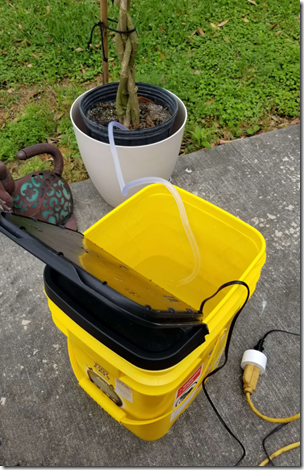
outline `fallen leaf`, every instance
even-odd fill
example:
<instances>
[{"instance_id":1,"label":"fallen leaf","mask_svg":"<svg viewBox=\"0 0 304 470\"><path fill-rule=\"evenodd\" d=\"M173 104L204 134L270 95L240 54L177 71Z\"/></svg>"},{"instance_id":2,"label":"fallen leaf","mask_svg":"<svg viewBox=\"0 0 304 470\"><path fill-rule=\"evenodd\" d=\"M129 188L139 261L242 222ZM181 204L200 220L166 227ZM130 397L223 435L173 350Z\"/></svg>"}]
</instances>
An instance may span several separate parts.
<instances>
[{"instance_id":1,"label":"fallen leaf","mask_svg":"<svg viewBox=\"0 0 304 470\"><path fill-rule=\"evenodd\" d=\"M50 10L50 6L48 5L46 7L48 13Z\"/></svg>"},{"instance_id":2,"label":"fallen leaf","mask_svg":"<svg viewBox=\"0 0 304 470\"><path fill-rule=\"evenodd\" d=\"M287 124L285 123L283 123L278 126L279 128L286 127Z\"/></svg>"},{"instance_id":3,"label":"fallen leaf","mask_svg":"<svg viewBox=\"0 0 304 470\"><path fill-rule=\"evenodd\" d=\"M146 117L146 121L149 127L154 127L154 124L151 118L147 115Z\"/></svg>"},{"instance_id":4,"label":"fallen leaf","mask_svg":"<svg viewBox=\"0 0 304 470\"><path fill-rule=\"evenodd\" d=\"M271 116L271 119L277 122L279 122L279 119L275 116Z\"/></svg>"},{"instance_id":5,"label":"fallen leaf","mask_svg":"<svg viewBox=\"0 0 304 470\"><path fill-rule=\"evenodd\" d=\"M275 35L279 35L281 32L281 30L280 30L276 32Z\"/></svg>"},{"instance_id":6,"label":"fallen leaf","mask_svg":"<svg viewBox=\"0 0 304 470\"><path fill-rule=\"evenodd\" d=\"M2 54L4 55L8 53L4 50L2 50Z\"/></svg>"},{"instance_id":7,"label":"fallen leaf","mask_svg":"<svg viewBox=\"0 0 304 470\"><path fill-rule=\"evenodd\" d=\"M204 103L207 105L211 104L215 99L215 98L214 98L209 101Z\"/></svg>"},{"instance_id":8,"label":"fallen leaf","mask_svg":"<svg viewBox=\"0 0 304 470\"><path fill-rule=\"evenodd\" d=\"M197 28L199 33L202 35L204 35L205 34L203 30L199 27Z\"/></svg>"},{"instance_id":9,"label":"fallen leaf","mask_svg":"<svg viewBox=\"0 0 304 470\"><path fill-rule=\"evenodd\" d=\"M279 22L275 23L275 24L271 26L269 30L272 30L280 23Z\"/></svg>"},{"instance_id":10,"label":"fallen leaf","mask_svg":"<svg viewBox=\"0 0 304 470\"><path fill-rule=\"evenodd\" d=\"M58 142L58 139L54 138L48 138L47 141L47 143L52 144L54 144ZM54 159L52 158L49 159L50 161Z\"/></svg>"},{"instance_id":11,"label":"fallen leaf","mask_svg":"<svg viewBox=\"0 0 304 470\"><path fill-rule=\"evenodd\" d=\"M166 32L162 26L161 24L160 28L162 32L166 33Z\"/></svg>"},{"instance_id":12,"label":"fallen leaf","mask_svg":"<svg viewBox=\"0 0 304 470\"><path fill-rule=\"evenodd\" d=\"M247 0L252 4L258 6L256 2L253 0Z\"/></svg>"},{"instance_id":13,"label":"fallen leaf","mask_svg":"<svg viewBox=\"0 0 304 470\"><path fill-rule=\"evenodd\" d=\"M27 64L27 67L30 68L32 67L32 64Z\"/></svg>"},{"instance_id":14,"label":"fallen leaf","mask_svg":"<svg viewBox=\"0 0 304 470\"><path fill-rule=\"evenodd\" d=\"M161 59L164 59L166 57L164 56L166 55L162 54L160 55Z\"/></svg>"},{"instance_id":15,"label":"fallen leaf","mask_svg":"<svg viewBox=\"0 0 304 470\"><path fill-rule=\"evenodd\" d=\"M225 42L230 42L229 38L228 37L224 37Z\"/></svg>"},{"instance_id":16,"label":"fallen leaf","mask_svg":"<svg viewBox=\"0 0 304 470\"><path fill-rule=\"evenodd\" d=\"M18 43L17 41L17 46L24 44L28 45L29 47L31 44L29 41L25 40L22 41Z\"/></svg>"},{"instance_id":17,"label":"fallen leaf","mask_svg":"<svg viewBox=\"0 0 304 470\"><path fill-rule=\"evenodd\" d=\"M18 26L21 31L23 32L23 29L21 25L19 24Z\"/></svg>"},{"instance_id":18,"label":"fallen leaf","mask_svg":"<svg viewBox=\"0 0 304 470\"><path fill-rule=\"evenodd\" d=\"M229 141L221 140L221 139L218 141L218 145L221 145L233 142L244 139L246 137L241 137L241 138L233 140L227 140Z\"/></svg>"},{"instance_id":19,"label":"fallen leaf","mask_svg":"<svg viewBox=\"0 0 304 470\"><path fill-rule=\"evenodd\" d=\"M200 74L200 72L201 71L197 70L193 73L196 74Z\"/></svg>"},{"instance_id":20,"label":"fallen leaf","mask_svg":"<svg viewBox=\"0 0 304 470\"><path fill-rule=\"evenodd\" d=\"M14 88L11 88L6 91L10 94L14 91Z\"/></svg>"},{"instance_id":21,"label":"fallen leaf","mask_svg":"<svg viewBox=\"0 0 304 470\"><path fill-rule=\"evenodd\" d=\"M220 29L218 26L213 23L210 23L211 26L216 29Z\"/></svg>"},{"instance_id":22,"label":"fallen leaf","mask_svg":"<svg viewBox=\"0 0 304 470\"><path fill-rule=\"evenodd\" d=\"M57 121L60 120L63 115L63 113L56 113L53 118L53 121Z\"/></svg>"},{"instance_id":23,"label":"fallen leaf","mask_svg":"<svg viewBox=\"0 0 304 470\"><path fill-rule=\"evenodd\" d=\"M292 125L300 124L300 120L301 119L297 118L289 123Z\"/></svg>"},{"instance_id":24,"label":"fallen leaf","mask_svg":"<svg viewBox=\"0 0 304 470\"><path fill-rule=\"evenodd\" d=\"M51 38L47 38L48 41L51 41Z\"/></svg>"},{"instance_id":25,"label":"fallen leaf","mask_svg":"<svg viewBox=\"0 0 304 470\"><path fill-rule=\"evenodd\" d=\"M165 77L166 76L162 75L162 82L165 83Z\"/></svg>"},{"instance_id":26,"label":"fallen leaf","mask_svg":"<svg viewBox=\"0 0 304 470\"><path fill-rule=\"evenodd\" d=\"M184 25L187 24L183 22L180 24Z\"/></svg>"},{"instance_id":27,"label":"fallen leaf","mask_svg":"<svg viewBox=\"0 0 304 470\"><path fill-rule=\"evenodd\" d=\"M151 100L145 97L141 96L138 97L138 101L140 101L146 103L150 103L154 104L155 103Z\"/></svg>"},{"instance_id":28,"label":"fallen leaf","mask_svg":"<svg viewBox=\"0 0 304 470\"><path fill-rule=\"evenodd\" d=\"M36 55L32 53L33 54L31 54L34 58L39 59L39 56Z\"/></svg>"},{"instance_id":29,"label":"fallen leaf","mask_svg":"<svg viewBox=\"0 0 304 470\"><path fill-rule=\"evenodd\" d=\"M227 21L224 21L217 25L219 28L223 26L228 23L229 20L225 20Z\"/></svg>"},{"instance_id":30,"label":"fallen leaf","mask_svg":"<svg viewBox=\"0 0 304 470\"><path fill-rule=\"evenodd\" d=\"M29 94L29 99L31 99L39 95L40 92L38 91L33 91L33 92Z\"/></svg>"},{"instance_id":31,"label":"fallen leaf","mask_svg":"<svg viewBox=\"0 0 304 470\"><path fill-rule=\"evenodd\" d=\"M245 23L249 23L249 20L245 17L244 16L243 20Z\"/></svg>"},{"instance_id":32,"label":"fallen leaf","mask_svg":"<svg viewBox=\"0 0 304 470\"><path fill-rule=\"evenodd\" d=\"M78 52L82 52L83 50L83 49L79 47L80 48L76 48L75 51Z\"/></svg>"},{"instance_id":33,"label":"fallen leaf","mask_svg":"<svg viewBox=\"0 0 304 470\"><path fill-rule=\"evenodd\" d=\"M191 38L195 33L196 35L196 31L194 31L190 34L189 38Z\"/></svg>"},{"instance_id":34,"label":"fallen leaf","mask_svg":"<svg viewBox=\"0 0 304 470\"><path fill-rule=\"evenodd\" d=\"M227 132L224 131L223 134L224 139L227 141L231 140L230 139L230 138Z\"/></svg>"}]
</instances>

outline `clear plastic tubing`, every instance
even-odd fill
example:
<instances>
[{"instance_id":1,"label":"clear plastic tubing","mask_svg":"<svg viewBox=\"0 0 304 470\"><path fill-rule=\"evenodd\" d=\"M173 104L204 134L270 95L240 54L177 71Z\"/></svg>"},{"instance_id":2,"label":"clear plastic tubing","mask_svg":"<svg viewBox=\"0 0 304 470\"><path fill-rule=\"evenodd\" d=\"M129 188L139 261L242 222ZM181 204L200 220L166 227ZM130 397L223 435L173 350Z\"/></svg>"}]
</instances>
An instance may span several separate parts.
<instances>
[{"instance_id":1,"label":"clear plastic tubing","mask_svg":"<svg viewBox=\"0 0 304 470\"><path fill-rule=\"evenodd\" d=\"M145 177L137 179L125 184L114 140L113 130L114 126L124 130L130 130L118 122L113 121L108 124L108 132L111 152L113 158L117 177L122 194L126 197L130 189L139 185L148 184L163 184L168 189L175 199L180 215L182 223L192 249L194 257L194 268L191 274L187 277L179 281L178 285L186 284L192 281L198 274L200 270L201 262L200 252L199 251L196 240L190 227L186 211L182 200L178 192L174 186L165 179L158 177Z\"/></svg>"}]
</instances>

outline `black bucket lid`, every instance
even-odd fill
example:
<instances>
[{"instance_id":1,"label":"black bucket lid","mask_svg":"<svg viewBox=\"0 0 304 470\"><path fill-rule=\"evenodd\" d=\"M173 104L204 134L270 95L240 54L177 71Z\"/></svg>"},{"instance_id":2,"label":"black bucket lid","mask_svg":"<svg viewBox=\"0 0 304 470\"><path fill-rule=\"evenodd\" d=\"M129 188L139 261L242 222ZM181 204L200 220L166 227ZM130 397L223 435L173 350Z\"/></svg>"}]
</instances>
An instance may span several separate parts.
<instances>
[{"instance_id":1,"label":"black bucket lid","mask_svg":"<svg viewBox=\"0 0 304 470\"><path fill-rule=\"evenodd\" d=\"M0 216L0 231L49 266L45 273L46 290L49 297L79 324L93 335L134 364L147 369L159 369L169 367L178 362L193 349L203 342L208 330L207 325L202 322L202 314L134 270L86 238L81 233L31 218L2 212ZM109 327L110 335L101 334L105 326ZM89 318L95 318L92 324ZM86 298L86 303L80 300ZM133 325L129 329L126 325Z\"/></svg>"}]
</instances>

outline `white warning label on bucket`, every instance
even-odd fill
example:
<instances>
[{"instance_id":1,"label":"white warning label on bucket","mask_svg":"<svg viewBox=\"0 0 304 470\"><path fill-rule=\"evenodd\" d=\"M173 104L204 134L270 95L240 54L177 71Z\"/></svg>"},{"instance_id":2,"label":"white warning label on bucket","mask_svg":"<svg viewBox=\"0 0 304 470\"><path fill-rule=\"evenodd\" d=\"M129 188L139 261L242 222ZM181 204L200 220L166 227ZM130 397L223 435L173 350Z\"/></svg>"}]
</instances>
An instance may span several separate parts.
<instances>
[{"instance_id":1,"label":"white warning label on bucket","mask_svg":"<svg viewBox=\"0 0 304 470\"><path fill-rule=\"evenodd\" d=\"M126 399L130 402L133 403L133 393L131 388L121 381L119 379L115 378L115 390L118 395Z\"/></svg>"},{"instance_id":2,"label":"white warning label on bucket","mask_svg":"<svg viewBox=\"0 0 304 470\"><path fill-rule=\"evenodd\" d=\"M193 397L193 396L197 391L197 389L193 390L200 378L202 373L203 363L192 375L181 387L177 390L173 406L175 409L188 395L188 397L182 405L172 412L170 421L173 421L187 406Z\"/></svg>"}]
</instances>

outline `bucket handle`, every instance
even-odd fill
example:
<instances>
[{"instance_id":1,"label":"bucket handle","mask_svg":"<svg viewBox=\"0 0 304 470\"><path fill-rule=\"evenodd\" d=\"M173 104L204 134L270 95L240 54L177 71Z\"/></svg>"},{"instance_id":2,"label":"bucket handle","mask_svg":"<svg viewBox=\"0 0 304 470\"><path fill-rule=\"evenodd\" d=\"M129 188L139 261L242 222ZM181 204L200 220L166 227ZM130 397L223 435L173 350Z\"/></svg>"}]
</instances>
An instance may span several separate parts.
<instances>
[{"instance_id":1,"label":"bucket handle","mask_svg":"<svg viewBox=\"0 0 304 470\"><path fill-rule=\"evenodd\" d=\"M99 405L119 423L123 422L124 418L126 417L126 413L120 408L109 398L92 382L87 377L83 377L79 382L79 384L97 403Z\"/></svg>"},{"instance_id":2,"label":"bucket handle","mask_svg":"<svg viewBox=\"0 0 304 470\"><path fill-rule=\"evenodd\" d=\"M87 377L83 377L79 382L79 384L101 407L117 421L122 424L137 426L151 424L161 420L170 415L175 411L181 406L182 406L189 397L189 395L177 406L173 409L163 415L156 418L151 419L147 420L136 420L128 418L125 412L121 409L109 398L93 383ZM200 380L195 386L191 392L191 394L203 384Z\"/></svg>"},{"instance_id":3,"label":"bucket handle","mask_svg":"<svg viewBox=\"0 0 304 470\"><path fill-rule=\"evenodd\" d=\"M120 408L96 386L87 376L83 376L79 381L79 385L109 414L119 423L127 425L139 426L151 424L161 420L170 415L183 405L189 397L188 394L181 403L173 409L159 417L147 420L139 420L129 419L124 411ZM73 370L78 380L81 375L74 353L69 340L68 341L68 346L70 358ZM217 339L211 355L207 364L206 370L207 370L212 360L218 344L222 337L221 333ZM202 380L197 383L191 392L192 395L202 384Z\"/></svg>"}]
</instances>

